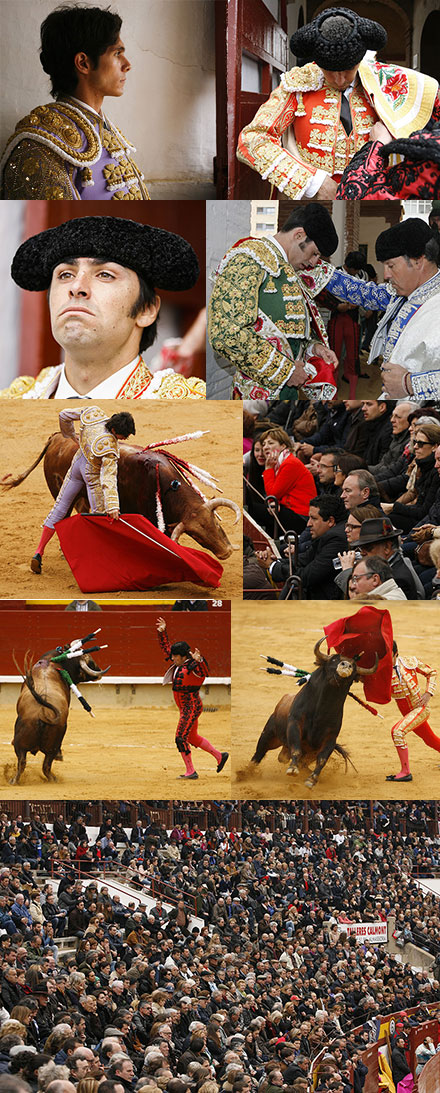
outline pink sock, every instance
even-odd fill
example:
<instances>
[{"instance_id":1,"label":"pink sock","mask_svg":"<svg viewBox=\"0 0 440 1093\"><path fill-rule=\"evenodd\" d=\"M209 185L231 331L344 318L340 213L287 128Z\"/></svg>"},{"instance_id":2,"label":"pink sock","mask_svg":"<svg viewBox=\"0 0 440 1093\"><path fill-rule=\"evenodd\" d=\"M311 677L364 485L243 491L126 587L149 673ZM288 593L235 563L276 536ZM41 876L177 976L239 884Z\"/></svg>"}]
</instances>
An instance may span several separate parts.
<instances>
[{"instance_id":1,"label":"pink sock","mask_svg":"<svg viewBox=\"0 0 440 1093\"><path fill-rule=\"evenodd\" d=\"M194 774L195 770L192 759L191 752L187 754L182 752L181 754L185 765L186 771L186 775Z\"/></svg>"},{"instance_id":2,"label":"pink sock","mask_svg":"<svg viewBox=\"0 0 440 1093\"><path fill-rule=\"evenodd\" d=\"M40 541L36 552L42 556L45 548L47 544L53 536L55 532L55 529L43 525L43 529Z\"/></svg>"},{"instance_id":3,"label":"pink sock","mask_svg":"<svg viewBox=\"0 0 440 1093\"><path fill-rule=\"evenodd\" d=\"M197 735L196 739L192 739L192 743L197 747L213 755L217 762L217 764L221 761L222 755L208 740L198 735Z\"/></svg>"},{"instance_id":4,"label":"pink sock","mask_svg":"<svg viewBox=\"0 0 440 1093\"><path fill-rule=\"evenodd\" d=\"M409 757L407 745L403 747L396 747L399 757L401 764L401 770L397 776L396 774L396 780L398 780L402 777L410 774L409 763Z\"/></svg>"}]
</instances>

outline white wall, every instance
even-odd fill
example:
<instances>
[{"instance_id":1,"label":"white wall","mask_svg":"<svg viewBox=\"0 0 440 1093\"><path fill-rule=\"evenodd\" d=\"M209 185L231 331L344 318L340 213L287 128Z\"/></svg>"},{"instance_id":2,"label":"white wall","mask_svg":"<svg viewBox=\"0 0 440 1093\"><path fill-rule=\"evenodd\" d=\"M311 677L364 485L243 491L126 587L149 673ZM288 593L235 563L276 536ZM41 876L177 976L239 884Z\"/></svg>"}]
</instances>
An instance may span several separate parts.
<instances>
[{"instance_id":1,"label":"white wall","mask_svg":"<svg viewBox=\"0 0 440 1093\"><path fill-rule=\"evenodd\" d=\"M215 74L214 5L212 0L115 0L111 5L123 19L121 35L132 67L123 97L105 100L104 110L137 148L137 161L143 169L152 198L204 198L215 194L213 182L213 158L215 154ZM50 101L49 82L39 63L39 30L41 22L58 4L58 0L1 0L1 16L0 65L2 73L2 95L0 105L0 143L2 148L16 124L33 106ZM78 0L82 3L108 7L108 0Z\"/></svg>"},{"instance_id":2,"label":"white wall","mask_svg":"<svg viewBox=\"0 0 440 1093\"><path fill-rule=\"evenodd\" d=\"M226 252L237 240L250 235L251 214L250 201L206 201L206 216L207 238L206 242L207 270L207 287L206 298L208 304L213 288L212 277L219 262ZM216 357L209 343L207 343L207 397L211 399L229 399L232 387L232 378L235 368L231 364Z\"/></svg>"}]
</instances>

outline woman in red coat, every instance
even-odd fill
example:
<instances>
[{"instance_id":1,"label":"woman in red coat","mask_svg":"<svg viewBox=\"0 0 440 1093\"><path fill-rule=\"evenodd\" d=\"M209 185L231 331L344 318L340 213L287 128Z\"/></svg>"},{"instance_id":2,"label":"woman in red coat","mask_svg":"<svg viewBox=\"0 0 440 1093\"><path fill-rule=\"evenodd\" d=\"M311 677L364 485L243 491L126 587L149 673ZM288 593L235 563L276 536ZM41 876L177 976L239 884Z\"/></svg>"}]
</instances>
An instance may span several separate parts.
<instances>
[{"instance_id":1,"label":"woman in red coat","mask_svg":"<svg viewBox=\"0 0 440 1093\"><path fill-rule=\"evenodd\" d=\"M285 529L300 532L305 528L309 512L310 501L316 496L316 485L312 474L292 452L292 440L281 427L274 427L263 433L260 438L265 458L265 466L263 477L266 494L275 496L279 505L279 518Z\"/></svg>"}]
</instances>

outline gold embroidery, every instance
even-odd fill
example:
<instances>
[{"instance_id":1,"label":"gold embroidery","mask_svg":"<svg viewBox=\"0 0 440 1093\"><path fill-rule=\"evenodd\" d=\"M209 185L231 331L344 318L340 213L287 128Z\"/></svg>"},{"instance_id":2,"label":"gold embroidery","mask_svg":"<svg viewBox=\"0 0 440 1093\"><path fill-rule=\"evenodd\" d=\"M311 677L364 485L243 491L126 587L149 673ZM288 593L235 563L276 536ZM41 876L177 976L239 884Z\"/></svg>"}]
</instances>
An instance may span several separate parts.
<instances>
[{"instance_id":1,"label":"gold embroidery","mask_svg":"<svg viewBox=\"0 0 440 1093\"><path fill-rule=\"evenodd\" d=\"M124 193L121 189L113 193L112 198L114 200L138 200L142 199L143 195L141 190L139 186L134 183L129 189L128 193Z\"/></svg>"}]
</instances>

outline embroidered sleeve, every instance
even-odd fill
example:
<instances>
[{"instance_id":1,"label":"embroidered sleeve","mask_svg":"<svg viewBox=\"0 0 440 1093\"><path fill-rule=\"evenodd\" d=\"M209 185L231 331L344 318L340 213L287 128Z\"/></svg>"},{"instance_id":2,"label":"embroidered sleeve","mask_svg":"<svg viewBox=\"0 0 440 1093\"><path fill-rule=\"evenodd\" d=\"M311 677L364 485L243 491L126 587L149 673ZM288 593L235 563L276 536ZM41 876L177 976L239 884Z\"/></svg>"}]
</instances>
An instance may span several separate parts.
<instances>
[{"instance_id":1,"label":"embroidered sleeve","mask_svg":"<svg viewBox=\"0 0 440 1093\"><path fill-rule=\"evenodd\" d=\"M119 511L119 499L117 485L118 460L116 452L109 452L101 458L100 480L104 497L105 510L107 513L111 511Z\"/></svg>"},{"instance_id":2,"label":"embroidered sleeve","mask_svg":"<svg viewBox=\"0 0 440 1093\"><path fill-rule=\"evenodd\" d=\"M202 681L206 678L209 672L208 662L203 658L201 662L190 659L189 663L185 664L185 684L190 685L200 685Z\"/></svg>"},{"instance_id":3,"label":"embroidered sleeve","mask_svg":"<svg viewBox=\"0 0 440 1093\"><path fill-rule=\"evenodd\" d=\"M71 200L78 196L70 181L68 167L55 152L41 144L24 138L14 149L5 166L3 176L3 197L10 200L14 199Z\"/></svg>"},{"instance_id":4,"label":"embroidered sleeve","mask_svg":"<svg viewBox=\"0 0 440 1093\"><path fill-rule=\"evenodd\" d=\"M74 422L80 418L81 414L81 410L69 409L63 409L59 415L59 424L62 435L67 438L77 440L77 436L75 432Z\"/></svg>"},{"instance_id":5,"label":"embroidered sleeve","mask_svg":"<svg viewBox=\"0 0 440 1093\"><path fill-rule=\"evenodd\" d=\"M417 673L422 675L426 680L426 690L432 697L435 693L437 678L437 673L435 669L431 669L430 666L418 661L417 662Z\"/></svg>"},{"instance_id":6,"label":"embroidered sleeve","mask_svg":"<svg viewBox=\"0 0 440 1093\"><path fill-rule=\"evenodd\" d=\"M413 393L417 400L432 399L440 399L440 371L434 371L417 374L413 373L411 378Z\"/></svg>"},{"instance_id":7,"label":"embroidered sleeve","mask_svg":"<svg viewBox=\"0 0 440 1093\"><path fill-rule=\"evenodd\" d=\"M333 274L326 286L329 291L340 300L356 304L368 309L385 311L390 302L391 293L388 287L384 284L377 285L373 282L365 282L342 271L335 269Z\"/></svg>"},{"instance_id":8,"label":"embroidered sleeve","mask_svg":"<svg viewBox=\"0 0 440 1093\"><path fill-rule=\"evenodd\" d=\"M274 394L282 387L294 369L293 362L257 333L254 328L258 315L258 295L260 286L265 276L265 270L246 255L237 254L217 278L212 295L209 308L208 335L213 348L228 360L237 365L244 374L254 381L274 386Z\"/></svg>"},{"instance_id":9,"label":"embroidered sleeve","mask_svg":"<svg viewBox=\"0 0 440 1093\"><path fill-rule=\"evenodd\" d=\"M170 659L171 651L171 647L166 629L162 631L157 631L159 643L162 651L164 654L166 660Z\"/></svg>"},{"instance_id":10,"label":"embroidered sleeve","mask_svg":"<svg viewBox=\"0 0 440 1093\"><path fill-rule=\"evenodd\" d=\"M282 135L294 121L298 103L295 94L289 92L280 85L271 95L268 101L260 107L252 122L244 128L239 137L237 152L237 157L260 174L263 180L267 180L288 197L297 198L301 196L308 183L315 173L315 169L294 156L282 147Z\"/></svg>"}]
</instances>

